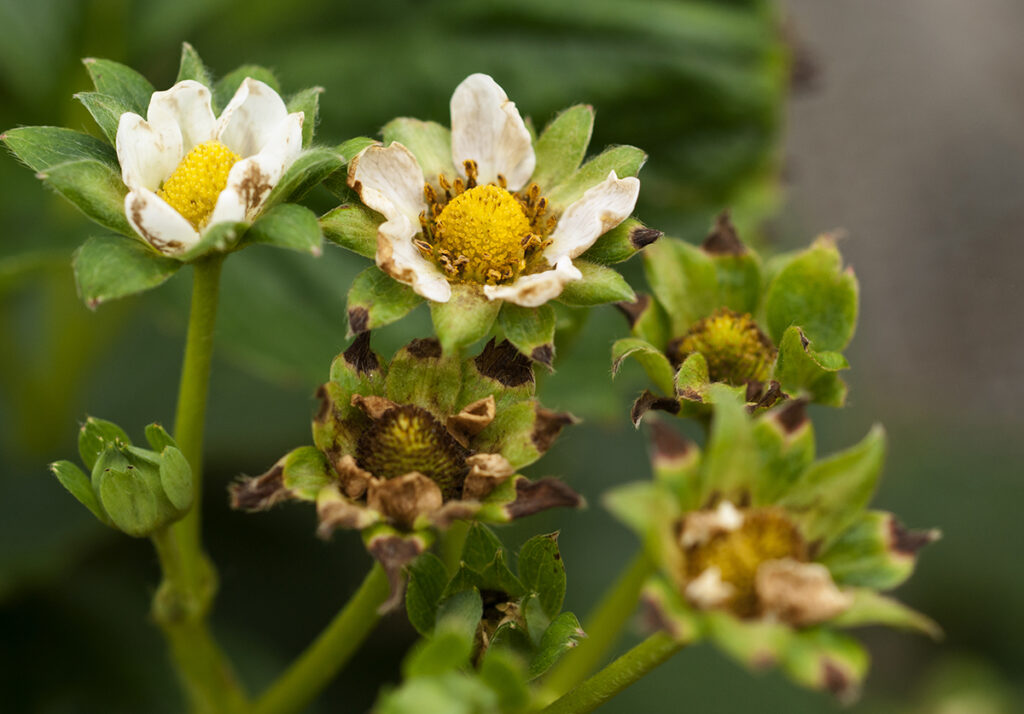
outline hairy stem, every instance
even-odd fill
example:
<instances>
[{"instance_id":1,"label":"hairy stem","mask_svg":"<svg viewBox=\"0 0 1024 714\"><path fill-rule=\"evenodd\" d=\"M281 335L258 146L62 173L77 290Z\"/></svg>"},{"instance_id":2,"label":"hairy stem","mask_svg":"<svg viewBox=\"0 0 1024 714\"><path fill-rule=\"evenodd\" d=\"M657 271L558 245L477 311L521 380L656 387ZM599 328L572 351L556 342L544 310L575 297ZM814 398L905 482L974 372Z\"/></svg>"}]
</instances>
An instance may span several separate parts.
<instances>
[{"instance_id":1,"label":"hairy stem","mask_svg":"<svg viewBox=\"0 0 1024 714\"><path fill-rule=\"evenodd\" d=\"M593 676L542 710L542 714L583 714L594 711L598 707L650 672L682 648L687 643L677 640L667 633L659 631L630 650Z\"/></svg>"},{"instance_id":2,"label":"hairy stem","mask_svg":"<svg viewBox=\"0 0 1024 714\"><path fill-rule=\"evenodd\" d=\"M255 714L284 714L303 711L346 664L377 623L379 619L378 609L388 598L390 587L385 573L380 563L375 563L357 591L327 627L259 699L254 708Z\"/></svg>"},{"instance_id":3,"label":"hairy stem","mask_svg":"<svg viewBox=\"0 0 1024 714\"><path fill-rule=\"evenodd\" d=\"M570 651L549 674L544 680L544 690L550 699L562 695L580 682L602 662L618 639L623 628L634 611L644 582L655 568L642 550L629 564L605 595L584 620L584 629L588 634L574 650Z\"/></svg>"}]
</instances>

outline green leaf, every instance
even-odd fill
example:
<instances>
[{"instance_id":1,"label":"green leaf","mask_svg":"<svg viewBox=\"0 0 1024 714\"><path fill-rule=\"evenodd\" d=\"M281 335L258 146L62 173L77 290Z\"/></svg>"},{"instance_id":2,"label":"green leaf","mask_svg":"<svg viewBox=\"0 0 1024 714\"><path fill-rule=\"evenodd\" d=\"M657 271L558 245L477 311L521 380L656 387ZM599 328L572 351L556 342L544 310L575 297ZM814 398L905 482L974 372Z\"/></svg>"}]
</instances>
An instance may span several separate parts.
<instances>
[{"instance_id":1,"label":"green leaf","mask_svg":"<svg viewBox=\"0 0 1024 714\"><path fill-rule=\"evenodd\" d=\"M529 664L528 675L531 679L535 678L546 672L552 666L567 652L576 647L580 639L585 635L576 616L572 613L566 612L555 618L542 637L541 643L535 655Z\"/></svg>"},{"instance_id":2,"label":"green leaf","mask_svg":"<svg viewBox=\"0 0 1024 714\"><path fill-rule=\"evenodd\" d=\"M95 517L102 522L109 524L109 520L93 490L90 479L80 468L71 462L65 460L56 462L50 465L50 469L67 491L92 512Z\"/></svg>"},{"instance_id":3,"label":"green leaf","mask_svg":"<svg viewBox=\"0 0 1024 714\"><path fill-rule=\"evenodd\" d=\"M624 361L630 357L639 362L651 380L664 395L675 395L675 370L664 353L645 341L638 338L623 338L615 342L612 347L612 372L613 376L618 373Z\"/></svg>"},{"instance_id":4,"label":"green leaf","mask_svg":"<svg viewBox=\"0 0 1024 714\"><path fill-rule=\"evenodd\" d=\"M501 712L516 712L525 710L529 703L531 695L520 660L512 653L499 649L489 648L480 667L479 673L481 679L497 696Z\"/></svg>"},{"instance_id":5,"label":"green leaf","mask_svg":"<svg viewBox=\"0 0 1024 714\"><path fill-rule=\"evenodd\" d=\"M557 185L565 180L577 170L585 155L591 137L594 118L594 109L588 105L576 105L561 112L547 125L537 141L535 149L536 165L531 180L543 189Z\"/></svg>"},{"instance_id":6,"label":"green leaf","mask_svg":"<svg viewBox=\"0 0 1024 714\"><path fill-rule=\"evenodd\" d=\"M942 629L934 620L893 599L880 594L871 589L860 588L853 591L854 600L852 605L843 613L829 621L829 625L846 628L870 625L881 625L917 631L936 640L942 639Z\"/></svg>"},{"instance_id":7,"label":"green leaf","mask_svg":"<svg viewBox=\"0 0 1024 714\"><path fill-rule=\"evenodd\" d=\"M348 185L348 169L340 169L324 179L323 186L345 204L359 204L359 197ZM335 151L341 156L346 164L350 162L362 151L369 146L380 143L367 137L355 137L344 142L335 147ZM382 222L383 218L378 218L377 223Z\"/></svg>"},{"instance_id":8,"label":"green leaf","mask_svg":"<svg viewBox=\"0 0 1024 714\"><path fill-rule=\"evenodd\" d=\"M88 217L102 226L126 236L135 236L134 232L126 218L124 205L127 188L122 182L120 172L112 165L96 160L85 159L52 166L36 175L48 185L77 207Z\"/></svg>"},{"instance_id":9,"label":"green leaf","mask_svg":"<svg viewBox=\"0 0 1024 714\"><path fill-rule=\"evenodd\" d=\"M325 237L332 242L367 258L374 259L376 254L378 228L383 219L378 213L360 204L353 203L349 205L342 205L332 210L319 219Z\"/></svg>"},{"instance_id":10,"label":"green leaf","mask_svg":"<svg viewBox=\"0 0 1024 714\"><path fill-rule=\"evenodd\" d=\"M708 389L714 404L714 413L702 470L702 495L704 499L712 493L719 493L722 497L737 503L745 502L756 488L763 477L763 468L753 433L752 424L741 401L734 396L731 390L721 385L714 384Z\"/></svg>"},{"instance_id":11,"label":"green leaf","mask_svg":"<svg viewBox=\"0 0 1024 714\"><path fill-rule=\"evenodd\" d=\"M127 534L136 537L148 536L166 522L166 515L156 494L139 474L139 469L124 470L108 469L101 474L99 484L99 493L104 509L116 527Z\"/></svg>"},{"instance_id":12,"label":"green leaf","mask_svg":"<svg viewBox=\"0 0 1024 714\"><path fill-rule=\"evenodd\" d=\"M589 189L604 181L612 170L621 178L637 175L647 158L646 153L635 147L623 145L610 148L587 162L546 195L554 211L561 212L578 199Z\"/></svg>"},{"instance_id":13,"label":"green leaf","mask_svg":"<svg viewBox=\"0 0 1024 714\"><path fill-rule=\"evenodd\" d=\"M88 470L93 469L99 457L109 446L121 444L130 445L131 441L126 432L120 427L112 422L94 417L88 417L80 429L78 439L78 449L80 457Z\"/></svg>"},{"instance_id":14,"label":"green leaf","mask_svg":"<svg viewBox=\"0 0 1024 714\"><path fill-rule=\"evenodd\" d=\"M491 564L498 552L503 550L503 545L491 529L480 523L473 522L469 528L461 555L461 561L472 570L481 572Z\"/></svg>"},{"instance_id":15,"label":"green leaf","mask_svg":"<svg viewBox=\"0 0 1024 714\"><path fill-rule=\"evenodd\" d=\"M459 284L453 284L451 298L447 303L429 302L430 310L435 331L446 354L455 353L485 337L491 329L503 301L498 300L490 301L483 295L478 286Z\"/></svg>"},{"instance_id":16,"label":"green leaf","mask_svg":"<svg viewBox=\"0 0 1024 714\"><path fill-rule=\"evenodd\" d=\"M188 42L183 42L178 74L175 83L181 82L187 80L193 80L198 82L209 88L213 86L213 80L198 53Z\"/></svg>"},{"instance_id":17,"label":"green leaf","mask_svg":"<svg viewBox=\"0 0 1024 714\"><path fill-rule=\"evenodd\" d=\"M782 665L787 674L800 684L815 689L829 691L843 702L850 702L857 697L861 683L867 671L869 659L867 653L856 640L833 630L820 627L794 631Z\"/></svg>"},{"instance_id":18,"label":"green leaf","mask_svg":"<svg viewBox=\"0 0 1024 714\"><path fill-rule=\"evenodd\" d=\"M452 163L451 134L449 129L435 122L423 121L411 118L401 117L391 121L382 128L383 144L388 145L396 141L408 148L415 157L426 180L431 181L441 174L447 174L450 179L455 168Z\"/></svg>"},{"instance_id":19,"label":"green leaf","mask_svg":"<svg viewBox=\"0 0 1024 714\"><path fill-rule=\"evenodd\" d=\"M547 304L534 308L529 308L505 302L502 306L498 316L498 322L507 340L513 344L520 352L533 360L551 368L554 357L555 314L553 308Z\"/></svg>"},{"instance_id":20,"label":"green leaf","mask_svg":"<svg viewBox=\"0 0 1024 714\"><path fill-rule=\"evenodd\" d=\"M304 116L302 128L302 145L304 149L308 149L312 141L316 126L319 120L319 97L325 90L321 87L312 87L300 91L292 95L287 104L288 113L302 112Z\"/></svg>"},{"instance_id":21,"label":"green leaf","mask_svg":"<svg viewBox=\"0 0 1024 714\"><path fill-rule=\"evenodd\" d=\"M269 69L256 65L243 65L230 72L215 84L213 90L213 101L215 110L219 113L226 107L244 80L248 77L263 82L280 94L280 86L276 77Z\"/></svg>"},{"instance_id":22,"label":"green leaf","mask_svg":"<svg viewBox=\"0 0 1024 714\"><path fill-rule=\"evenodd\" d=\"M521 582L507 565L505 550L498 550L493 559L480 573L480 580L482 589L503 592L513 599L518 599L526 594L526 590Z\"/></svg>"},{"instance_id":23,"label":"green leaf","mask_svg":"<svg viewBox=\"0 0 1024 714\"><path fill-rule=\"evenodd\" d=\"M779 272L769 286L765 298L765 318L770 335L778 344L787 328L799 325L818 350L833 351L845 348L853 336L857 322L859 286L852 269L842 270L842 259L833 239L826 236L817 240L812 246L789 261Z\"/></svg>"},{"instance_id":24,"label":"green leaf","mask_svg":"<svg viewBox=\"0 0 1024 714\"><path fill-rule=\"evenodd\" d=\"M457 634L471 645L475 639L477 628L483 614L483 606L480 593L475 588L455 593L439 604L435 625L435 636L443 632L452 632Z\"/></svg>"},{"instance_id":25,"label":"green leaf","mask_svg":"<svg viewBox=\"0 0 1024 714\"><path fill-rule=\"evenodd\" d=\"M374 265L360 272L353 281L348 293L346 312L348 318L349 334L356 334L381 327L399 320L423 302L423 298L416 294L412 288L397 281Z\"/></svg>"},{"instance_id":26,"label":"green leaf","mask_svg":"<svg viewBox=\"0 0 1024 714\"><path fill-rule=\"evenodd\" d=\"M322 233L316 215L306 207L291 203L286 203L274 207L260 217L245 234L245 243L260 243L272 245L318 256L321 254Z\"/></svg>"},{"instance_id":27,"label":"green leaf","mask_svg":"<svg viewBox=\"0 0 1024 714\"><path fill-rule=\"evenodd\" d=\"M560 302L572 306L589 306L624 301L634 301L636 296L633 290L622 276L612 268L581 259L576 259L573 263L583 275L583 279L567 283L558 298Z\"/></svg>"},{"instance_id":28,"label":"green leaf","mask_svg":"<svg viewBox=\"0 0 1024 714\"><path fill-rule=\"evenodd\" d=\"M192 473L191 468L187 460L180 450L173 446L167 446L162 450L159 470L160 482L165 495L174 507L183 513L191 507L194 496Z\"/></svg>"},{"instance_id":29,"label":"green leaf","mask_svg":"<svg viewBox=\"0 0 1024 714\"><path fill-rule=\"evenodd\" d=\"M431 553L423 553L408 568L408 583L405 597L406 613L411 624L422 636L429 636L433 631L436 620L438 606L449 580L447 571L442 561Z\"/></svg>"},{"instance_id":30,"label":"green leaf","mask_svg":"<svg viewBox=\"0 0 1024 714\"><path fill-rule=\"evenodd\" d=\"M410 653L403 665L403 674L405 678L430 677L457 670L467 665L472 651L472 640L464 637L461 633L453 631L439 631L430 639L419 642Z\"/></svg>"},{"instance_id":31,"label":"green leaf","mask_svg":"<svg viewBox=\"0 0 1024 714\"><path fill-rule=\"evenodd\" d=\"M518 561L519 577L527 589L537 594L540 606L549 619L555 618L561 610L566 588L566 571L557 545L558 532L549 534L534 536L524 544L520 550Z\"/></svg>"},{"instance_id":32,"label":"green leaf","mask_svg":"<svg viewBox=\"0 0 1024 714\"><path fill-rule=\"evenodd\" d=\"M671 323L671 336L681 336L686 334L694 323L710 314L718 305L717 271L711 257L705 252L685 242L671 238L663 238L644 251L644 267L648 283L667 314Z\"/></svg>"},{"instance_id":33,"label":"green leaf","mask_svg":"<svg viewBox=\"0 0 1024 714\"><path fill-rule=\"evenodd\" d=\"M146 117L151 96L155 91L153 85L143 76L129 67L113 61L102 59L86 58L83 62L92 80L97 92L108 95L122 102L129 110Z\"/></svg>"},{"instance_id":34,"label":"green leaf","mask_svg":"<svg viewBox=\"0 0 1024 714\"><path fill-rule=\"evenodd\" d=\"M271 191L266 201L264 210L287 201L295 201L301 199L313 188L344 165L344 158L334 150L325 148L313 148L305 151L297 157Z\"/></svg>"},{"instance_id":35,"label":"green leaf","mask_svg":"<svg viewBox=\"0 0 1024 714\"><path fill-rule=\"evenodd\" d=\"M69 129L58 127L39 126L16 128L3 133L0 138L14 154L30 168L38 173L59 164L84 159L100 161L117 169L118 165L116 154L111 146L104 142L91 136Z\"/></svg>"},{"instance_id":36,"label":"green leaf","mask_svg":"<svg viewBox=\"0 0 1024 714\"><path fill-rule=\"evenodd\" d=\"M116 144L116 137L121 115L132 110L122 100L97 92L79 92L73 96L86 108L109 142L112 146Z\"/></svg>"},{"instance_id":37,"label":"green leaf","mask_svg":"<svg viewBox=\"0 0 1024 714\"><path fill-rule=\"evenodd\" d=\"M647 342L660 351L664 351L671 337L669 319L660 303L649 295L643 294L638 294L637 300L631 303L620 303L616 306L623 312L629 322L633 335Z\"/></svg>"},{"instance_id":38,"label":"green leaf","mask_svg":"<svg viewBox=\"0 0 1024 714\"><path fill-rule=\"evenodd\" d=\"M852 523L817 560L827 567L836 583L885 590L893 589L907 580L914 570L917 550L940 537L938 531L909 531L889 512L869 511L859 515Z\"/></svg>"},{"instance_id":39,"label":"green leaf","mask_svg":"<svg viewBox=\"0 0 1024 714\"><path fill-rule=\"evenodd\" d=\"M628 218L616 227L599 236L595 243L583 253L582 258L602 264L610 264L619 263L627 260L644 248L657 240L663 235L661 231L644 226L639 220Z\"/></svg>"},{"instance_id":40,"label":"green leaf","mask_svg":"<svg viewBox=\"0 0 1024 714\"><path fill-rule=\"evenodd\" d=\"M844 357L837 352L816 352L799 327L791 326L785 332L779 347L773 377L780 382L782 390L793 396L807 394L814 402L830 406L840 407L844 405L847 393L847 386L836 372L849 367Z\"/></svg>"},{"instance_id":41,"label":"green leaf","mask_svg":"<svg viewBox=\"0 0 1024 714\"><path fill-rule=\"evenodd\" d=\"M885 437L883 428L876 425L860 443L851 448L815 463L794 483L791 490L780 500L780 505L792 512L801 525L802 534L810 542L821 541L825 549L851 525L866 506L875 490L885 456Z\"/></svg>"}]
</instances>

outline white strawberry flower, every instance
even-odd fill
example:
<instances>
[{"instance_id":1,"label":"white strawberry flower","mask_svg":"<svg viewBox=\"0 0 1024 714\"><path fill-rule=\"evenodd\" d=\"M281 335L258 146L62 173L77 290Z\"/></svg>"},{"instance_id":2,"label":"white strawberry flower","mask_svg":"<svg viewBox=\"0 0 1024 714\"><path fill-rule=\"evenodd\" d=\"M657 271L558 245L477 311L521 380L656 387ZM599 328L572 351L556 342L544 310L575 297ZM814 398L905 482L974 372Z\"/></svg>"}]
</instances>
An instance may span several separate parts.
<instances>
[{"instance_id":1,"label":"white strawberry flower","mask_svg":"<svg viewBox=\"0 0 1024 714\"><path fill-rule=\"evenodd\" d=\"M443 303L450 301L453 283L477 285L488 299L511 302L526 307L537 307L560 295L566 284L584 277L572 261L589 249L602 234L617 226L632 213L638 196L639 180L634 177L619 178L614 170L562 210L557 212L542 193L547 188L531 181L537 161L531 136L515 105L490 75L472 74L457 87L451 99L451 149L440 173L427 176L413 152L397 141L387 146L371 145L350 163L348 181L365 205L382 214L386 220L378 228L376 262L381 269L428 300Z\"/></svg>"},{"instance_id":2,"label":"white strawberry flower","mask_svg":"<svg viewBox=\"0 0 1024 714\"><path fill-rule=\"evenodd\" d=\"M302 149L303 112L289 113L279 94L262 81L246 78L219 117L214 117L211 92L204 84L191 80L182 81L165 91L152 93L146 119L130 111L120 116L116 137L116 151L122 171L122 179L129 190L124 202L128 222L142 238L166 255L179 255L197 244L208 230L219 223L251 221L260 213L269 194Z\"/></svg>"}]
</instances>

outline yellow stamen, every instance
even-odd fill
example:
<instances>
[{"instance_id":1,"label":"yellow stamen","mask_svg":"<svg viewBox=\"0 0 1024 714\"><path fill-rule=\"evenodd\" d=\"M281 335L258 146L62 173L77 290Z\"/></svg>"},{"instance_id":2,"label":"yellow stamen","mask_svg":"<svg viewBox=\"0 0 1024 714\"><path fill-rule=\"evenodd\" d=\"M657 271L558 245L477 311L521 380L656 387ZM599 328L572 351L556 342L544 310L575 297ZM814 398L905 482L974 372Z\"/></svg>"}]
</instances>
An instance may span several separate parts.
<instances>
[{"instance_id":1,"label":"yellow stamen","mask_svg":"<svg viewBox=\"0 0 1024 714\"><path fill-rule=\"evenodd\" d=\"M192 224L198 230L203 227L214 210L220 192L226 187L230 170L241 157L218 141L209 141L192 148L159 190L158 195Z\"/></svg>"},{"instance_id":2,"label":"yellow stamen","mask_svg":"<svg viewBox=\"0 0 1024 714\"><path fill-rule=\"evenodd\" d=\"M508 191L495 185L470 187L455 196L442 210L435 223L435 249L438 261L447 266L458 266L458 274L449 276L469 282L492 284L515 277L526 267L524 242L531 234L531 225L519 201Z\"/></svg>"}]
</instances>

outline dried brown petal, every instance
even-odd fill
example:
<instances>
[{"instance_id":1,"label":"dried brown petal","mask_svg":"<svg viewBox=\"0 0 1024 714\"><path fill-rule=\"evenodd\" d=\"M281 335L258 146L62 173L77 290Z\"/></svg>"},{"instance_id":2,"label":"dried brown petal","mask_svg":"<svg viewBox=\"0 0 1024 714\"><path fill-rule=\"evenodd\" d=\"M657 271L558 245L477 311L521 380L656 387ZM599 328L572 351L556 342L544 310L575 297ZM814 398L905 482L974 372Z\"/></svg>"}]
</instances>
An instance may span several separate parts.
<instances>
[{"instance_id":1,"label":"dried brown petal","mask_svg":"<svg viewBox=\"0 0 1024 714\"><path fill-rule=\"evenodd\" d=\"M789 558L763 562L756 573L755 587L763 615L797 626L808 626L832 619L849 608L853 600L852 596L841 591L836 585L826 567L818 563L804 563Z\"/></svg>"},{"instance_id":2,"label":"dried brown petal","mask_svg":"<svg viewBox=\"0 0 1024 714\"><path fill-rule=\"evenodd\" d=\"M366 491L369 483L372 478L372 474L358 466L353 456L346 454L335 461L333 465L339 477L342 492L350 499L359 499Z\"/></svg>"},{"instance_id":3,"label":"dried brown petal","mask_svg":"<svg viewBox=\"0 0 1024 714\"><path fill-rule=\"evenodd\" d=\"M496 412L496 403L493 395L489 395L466 406L457 414L448 418L446 425L448 431L463 447L468 447L470 438L478 434L494 420Z\"/></svg>"},{"instance_id":4,"label":"dried brown petal","mask_svg":"<svg viewBox=\"0 0 1024 714\"><path fill-rule=\"evenodd\" d=\"M481 500L491 493L496 487L505 481L514 473L514 469L505 457L499 454L480 453L469 456L466 461L470 469L463 486L462 498L466 500Z\"/></svg>"},{"instance_id":5,"label":"dried brown petal","mask_svg":"<svg viewBox=\"0 0 1024 714\"><path fill-rule=\"evenodd\" d=\"M230 502L233 509L253 512L266 510L281 502L288 500L291 496L291 491L283 486L284 467L280 461L267 472L258 477L244 478L229 485Z\"/></svg>"},{"instance_id":6,"label":"dried brown petal","mask_svg":"<svg viewBox=\"0 0 1024 714\"><path fill-rule=\"evenodd\" d=\"M397 406L396 403L383 397L372 395L365 396L357 394L353 394L350 402L352 406L361 409L366 415L372 419L377 420L387 411Z\"/></svg>"},{"instance_id":7,"label":"dried brown petal","mask_svg":"<svg viewBox=\"0 0 1024 714\"><path fill-rule=\"evenodd\" d=\"M417 517L422 514L428 515L439 509L443 502L441 490L433 480L418 472L411 472L404 475L386 480L378 479L371 479L366 496L368 505L396 523L406 528L411 528Z\"/></svg>"}]
</instances>

